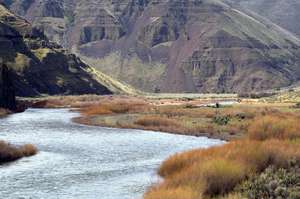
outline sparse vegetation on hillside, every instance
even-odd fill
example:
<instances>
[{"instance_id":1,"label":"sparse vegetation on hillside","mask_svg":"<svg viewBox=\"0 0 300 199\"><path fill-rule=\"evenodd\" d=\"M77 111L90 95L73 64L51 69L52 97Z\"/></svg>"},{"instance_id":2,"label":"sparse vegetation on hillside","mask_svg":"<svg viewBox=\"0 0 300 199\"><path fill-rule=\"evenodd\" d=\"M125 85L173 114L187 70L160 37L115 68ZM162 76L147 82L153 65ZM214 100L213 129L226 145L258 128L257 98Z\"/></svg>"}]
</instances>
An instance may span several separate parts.
<instances>
[{"instance_id":1,"label":"sparse vegetation on hillside","mask_svg":"<svg viewBox=\"0 0 300 199\"><path fill-rule=\"evenodd\" d=\"M271 102L289 103L300 103L300 87L298 86L299 87L295 87L292 89L285 89L284 91L280 92L276 95L268 97L262 99L262 101Z\"/></svg>"},{"instance_id":2,"label":"sparse vegetation on hillside","mask_svg":"<svg viewBox=\"0 0 300 199\"><path fill-rule=\"evenodd\" d=\"M3 141L0 141L0 164L1 164L17 160L23 157L27 157L35 155L37 152L38 151L36 147L30 144L28 144L18 147L10 144Z\"/></svg>"}]
</instances>

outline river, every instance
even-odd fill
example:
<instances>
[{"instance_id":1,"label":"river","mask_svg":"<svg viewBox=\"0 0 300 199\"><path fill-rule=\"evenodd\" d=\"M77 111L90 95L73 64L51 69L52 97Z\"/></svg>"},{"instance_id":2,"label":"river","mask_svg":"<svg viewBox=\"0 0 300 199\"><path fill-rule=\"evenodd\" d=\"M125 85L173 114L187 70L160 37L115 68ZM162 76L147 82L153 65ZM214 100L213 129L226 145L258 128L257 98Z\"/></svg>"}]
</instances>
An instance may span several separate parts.
<instances>
[{"instance_id":1,"label":"river","mask_svg":"<svg viewBox=\"0 0 300 199\"><path fill-rule=\"evenodd\" d=\"M195 148L204 148L224 143L213 139L176 135L140 130L114 129L81 125L71 122L72 118L78 116L77 112L72 112L67 109L29 109L24 112L0 119L0 140L4 140L17 145L31 143L38 147L39 153L35 156L22 159L18 161L0 166L0 198L11 199L74 199L140 199L150 185L160 180L156 175L156 170L162 161L172 154Z\"/></svg>"}]
</instances>

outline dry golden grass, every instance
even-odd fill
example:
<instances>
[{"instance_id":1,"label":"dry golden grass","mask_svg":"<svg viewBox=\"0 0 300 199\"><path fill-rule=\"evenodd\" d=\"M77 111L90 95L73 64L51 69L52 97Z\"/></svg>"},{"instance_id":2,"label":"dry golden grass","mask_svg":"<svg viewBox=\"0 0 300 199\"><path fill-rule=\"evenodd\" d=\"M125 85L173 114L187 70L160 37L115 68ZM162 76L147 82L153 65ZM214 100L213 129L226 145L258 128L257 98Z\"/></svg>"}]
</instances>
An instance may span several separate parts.
<instances>
[{"instance_id":1,"label":"dry golden grass","mask_svg":"<svg viewBox=\"0 0 300 199\"><path fill-rule=\"evenodd\" d=\"M143 111L147 109L147 105L143 103L136 103L118 102L113 102L109 103L101 103L89 106L82 109L81 108L81 113L82 113L89 116L96 115L116 114L132 113L139 112Z\"/></svg>"},{"instance_id":2,"label":"dry golden grass","mask_svg":"<svg viewBox=\"0 0 300 199\"><path fill-rule=\"evenodd\" d=\"M259 108L255 109L255 108L243 106L230 107L215 109L217 108L203 107L194 107L190 108L186 106L159 106L161 107L157 107L155 114L165 115L168 117L179 117L181 116L196 117L212 118L216 116L216 115L223 116L228 116L232 117L243 116L244 118L251 119L255 117L256 115L260 114L264 114L274 109Z\"/></svg>"},{"instance_id":3,"label":"dry golden grass","mask_svg":"<svg viewBox=\"0 0 300 199\"><path fill-rule=\"evenodd\" d=\"M159 189L165 190L166 189L170 190L182 187L188 187L198 194L197 196L202 195L209 197L224 195L231 192L238 184L249 177L261 172L271 165L278 168L288 168L291 160L295 160L300 166L300 149L296 147L288 140L269 140L262 142L260 141L244 140L229 143L223 146L215 147L208 149L195 150L181 154L174 155L163 163L159 170L159 174L165 178L165 180L155 191L159 197ZM196 197L192 199L200 199Z\"/></svg>"},{"instance_id":4,"label":"dry golden grass","mask_svg":"<svg viewBox=\"0 0 300 199\"><path fill-rule=\"evenodd\" d=\"M269 116L260 117L255 119L250 125L248 130L249 138L255 140L265 140L273 138L278 139L295 139L300 137L300 119L299 117L283 116L283 117L268 115Z\"/></svg>"},{"instance_id":5,"label":"dry golden grass","mask_svg":"<svg viewBox=\"0 0 300 199\"><path fill-rule=\"evenodd\" d=\"M278 168L284 168L288 169L291 165L291 160L300 167L300 138L299 134L300 130L298 122L299 118L297 114L284 114L274 111L272 115L263 116L261 120L254 119L247 130L250 135L246 138L241 140L233 141L222 146L213 147L208 149L202 149L194 150L180 154L173 155L160 166L158 173L165 179L163 183L157 186L154 190L155 194L151 199L161 199L159 195L160 190L171 192L176 189L183 188L189 188L195 195L192 199L198 199L202 197L207 198L222 196L226 198L243 198L237 194L226 196L228 194L232 192L236 186L245 180L262 172L267 168L271 166ZM148 194L153 194L151 189Z\"/></svg>"},{"instance_id":6,"label":"dry golden grass","mask_svg":"<svg viewBox=\"0 0 300 199\"><path fill-rule=\"evenodd\" d=\"M172 133L199 136L205 136L213 138L218 138L226 140L232 140L241 137L246 134L246 130L254 117L263 117L267 115L275 115L280 117L286 114L293 114L288 111L282 112L282 107L276 106L256 106L258 107L252 106L238 105L230 107L213 108L209 107L198 107L194 105L187 104L173 105L155 105L153 101L141 98L121 96L114 97L110 96L105 96L107 97L93 99L91 103L88 103L88 97L81 99L86 102L81 104L81 109L82 117L75 120L74 121L84 124L105 126L109 127L141 129L147 130L160 131ZM215 119L226 119L226 123L221 124ZM64 97L69 101L74 98L69 97ZM132 119L123 119L126 117L118 117L122 115Z\"/></svg>"},{"instance_id":7,"label":"dry golden grass","mask_svg":"<svg viewBox=\"0 0 300 199\"><path fill-rule=\"evenodd\" d=\"M38 150L37 149L36 147L30 144L27 144L20 147L17 147L3 141L0 141L0 164L3 163L7 162L14 161L23 157L28 157L36 154Z\"/></svg>"},{"instance_id":8,"label":"dry golden grass","mask_svg":"<svg viewBox=\"0 0 300 199\"><path fill-rule=\"evenodd\" d=\"M156 190L155 188L148 192L144 198L147 199L159 199L157 198L164 199L193 199L198 198L200 199L197 194L198 193L192 190L192 189L188 187L184 188L185 187L179 187L181 188L170 189L164 188L166 189L158 189Z\"/></svg>"},{"instance_id":9,"label":"dry golden grass","mask_svg":"<svg viewBox=\"0 0 300 199\"><path fill-rule=\"evenodd\" d=\"M146 126L144 127L149 127L153 126L154 127L158 127L158 128L162 126L166 127L171 126L175 127L178 126L179 126L177 122L173 120L158 116L154 115L149 115L147 116L143 116L135 121L136 126L137 125Z\"/></svg>"},{"instance_id":10,"label":"dry golden grass","mask_svg":"<svg viewBox=\"0 0 300 199\"><path fill-rule=\"evenodd\" d=\"M137 129L151 130L154 131L167 132L179 134L188 135L201 136L205 136L212 137L218 133L216 129L213 125L210 124L206 125L186 125L186 124L183 119L179 120L174 118L170 118L160 115L154 115L151 114L147 115L141 116L136 119L133 124L129 125L120 125L120 127L130 128Z\"/></svg>"},{"instance_id":11,"label":"dry golden grass","mask_svg":"<svg viewBox=\"0 0 300 199\"><path fill-rule=\"evenodd\" d=\"M238 183L242 181L244 177L246 172L244 166L236 161L228 160L224 158L217 158L215 159L210 159L205 161L200 164L194 164L183 172L168 179L168 177L165 183L167 187L175 187L179 185L179 187L184 186L188 186L195 190L202 190L198 194L213 196L221 194L225 194L232 190Z\"/></svg>"},{"instance_id":12,"label":"dry golden grass","mask_svg":"<svg viewBox=\"0 0 300 199\"><path fill-rule=\"evenodd\" d=\"M83 108L92 107L101 103L104 104L117 103L121 103L134 104L143 103L145 100L142 98L133 97L120 95L118 96L113 96L109 95L105 96L93 95L79 95L75 96L52 96L40 98L27 98L21 99L22 102L26 104L30 107L39 108Z\"/></svg>"}]
</instances>

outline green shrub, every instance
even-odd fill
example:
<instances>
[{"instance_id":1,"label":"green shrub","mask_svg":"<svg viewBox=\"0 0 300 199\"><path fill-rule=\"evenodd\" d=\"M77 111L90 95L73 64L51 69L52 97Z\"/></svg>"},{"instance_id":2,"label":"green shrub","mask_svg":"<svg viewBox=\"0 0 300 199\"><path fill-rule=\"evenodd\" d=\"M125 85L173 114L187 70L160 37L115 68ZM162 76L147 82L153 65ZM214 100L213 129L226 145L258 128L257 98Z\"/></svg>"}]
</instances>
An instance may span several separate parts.
<instances>
[{"instance_id":1,"label":"green shrub","mask_svg":"<svg viewBox=\"0 0 300 199\"><path fill-rule=\"evenodd\" d=\"M291 168L287 170L288 169L277 169L270 167L258 176L256 176L245 182L238 188L241 193L246 197L250 199L300 199L300 169L296 167Z\"/></svg>"},{"instance_id":2,"label":"green shrub","mask_svg":"<svg viewBox=\"0 0 300 199\"><path fill-rule=\"evenodd\" d=\"M230 116L217 116L213 118L213 122L217 124L222 126L223 125L227 125L230 121L231 120Z\"/></svg>"}]
</instances>

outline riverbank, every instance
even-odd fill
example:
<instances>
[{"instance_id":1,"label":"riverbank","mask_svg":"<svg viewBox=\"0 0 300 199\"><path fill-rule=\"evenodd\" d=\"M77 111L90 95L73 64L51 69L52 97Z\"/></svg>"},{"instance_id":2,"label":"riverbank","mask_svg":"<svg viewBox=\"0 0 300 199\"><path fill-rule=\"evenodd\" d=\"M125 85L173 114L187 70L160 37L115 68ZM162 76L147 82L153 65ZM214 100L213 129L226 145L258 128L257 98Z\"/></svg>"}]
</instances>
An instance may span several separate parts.
<instances>
[{"instance_id":1,"label":"riverbank","mask_svg":"<svg viewBox=\"0 0 300 199\"><path fill-rule=\"evenodd\" d=\"M150 102L130 101L119 101L103 102L99 104L78 109L81 114L80 118L75 118L74 121L83 124L109 127L124 128L149 130L195 136L205 136L211 138L226 140L233 140L242 138L246 133L247 128L251 122L257 118L267 115L293 114L295 110L286 106L268 106L241 104L234 104L217 107L197 106L189 104L165 105L156 105Z\"/></svg>"},{"instance_id":2,"label":"riverbank","mask_svg":"<svg viewBox=\"0 0 300 199\"><path fill-rule=\"evenodd\" d=\"M234 140L242 138L246 133L247 126L254 120L264 115L284 114L295 113L296 110L291 103L261 103L256 100L240 100L231 96L208 96L200 98L177 97L163 98L123 96L103 96L85 95L83 96L73 96L51 97L39 99L31 99L30 106L37 108L72 108L81 113L80 117L74 118L74 122L82 124L106 127L137 129L148 130L195 136L202 136L225 140Z\"/></svg>"}]
</instances>

